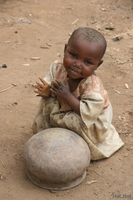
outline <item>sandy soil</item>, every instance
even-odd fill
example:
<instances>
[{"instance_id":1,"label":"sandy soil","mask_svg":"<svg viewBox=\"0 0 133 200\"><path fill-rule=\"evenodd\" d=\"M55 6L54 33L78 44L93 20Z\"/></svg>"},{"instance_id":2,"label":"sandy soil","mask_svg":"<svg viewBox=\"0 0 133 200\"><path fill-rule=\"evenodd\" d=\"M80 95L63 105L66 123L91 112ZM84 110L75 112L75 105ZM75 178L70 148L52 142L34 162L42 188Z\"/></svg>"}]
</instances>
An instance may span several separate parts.
<instances>
[{"instance_id":1,"label":"sandy soil","mask_svg":"<svg viewBox=\"0 0 133 200\"><path fill-rule=\"evenodd\" d=\"M71 0L44 0L10 0L8 1L0 0L0 103L0 193L0 200L58 200L56 199L64 200L97 200L108 200L117 198L129 199L133 198L133 137L132 133L133 127L133 83L132 79L133 75L133 0L107 0L109 1L101 0ZM92 162L89 167L86 178L79 186L69 190L54 192L37 187L26 177L23 153L24 146L26 142L32 135L31 125L34 118L39 100L35 95L33 86L40 76L46 76L50 65L55 59L60 59L63 54L64 45L72 31L79 26L88 26L96 29L102 32L105 36L108 42L108 48L105 56L103 65L99 68L97 72L101 78L109 94L113 106L114 112L113 124L114 124L125 144L126 145L108 159ZM34 61L33 57L41 58Z\"/></svg>"}]
</instances>

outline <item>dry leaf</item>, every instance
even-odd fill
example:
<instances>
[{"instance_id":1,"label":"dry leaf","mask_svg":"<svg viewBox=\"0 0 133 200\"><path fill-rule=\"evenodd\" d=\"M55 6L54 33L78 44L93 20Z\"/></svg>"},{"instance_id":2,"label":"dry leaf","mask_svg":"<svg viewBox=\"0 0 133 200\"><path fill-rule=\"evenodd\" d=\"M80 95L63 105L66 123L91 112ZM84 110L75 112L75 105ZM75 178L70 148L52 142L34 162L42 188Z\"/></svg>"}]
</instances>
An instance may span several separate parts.
<instances>
[{"instance_id":1,"label":"dry leaf","mask_svg":"<svg viewBox=\"0 0 133 200\"><path fill-rule=\"evenodd\" d=\"M90 184L89 185L93 183L96 183L97 181L98 180L94 180L86 182L86 184Z\"/></svg>"},{"instance_id":2,"label":"dry leaf","mask_svg":"<svg viewBox=\"0 0 133 200\"><path fill-rule=\"evenodd\" d=\"M126 89L129 89L128 83L127 85L125 82L125 85Z\"/></svg>"},{"instance_id":3,"label":"dry leaf","mask_svg":"<svg viewBox=\"0 0 133 200\"><path fill-rule=\"evenodd\" d=\"M38 57L32 57L31 60L40 60L42 58Z\"/></svg>"},{"instance_id":4,"label":"dry leaf","mask_svg":"<svg viewBox=\"0 0 133 200\"><path fill-rule=\"evenodd\" d=\"M31 64L26 63L28 64L22 64L22 66L29 66Z\"/></svg>"}]
</instances>

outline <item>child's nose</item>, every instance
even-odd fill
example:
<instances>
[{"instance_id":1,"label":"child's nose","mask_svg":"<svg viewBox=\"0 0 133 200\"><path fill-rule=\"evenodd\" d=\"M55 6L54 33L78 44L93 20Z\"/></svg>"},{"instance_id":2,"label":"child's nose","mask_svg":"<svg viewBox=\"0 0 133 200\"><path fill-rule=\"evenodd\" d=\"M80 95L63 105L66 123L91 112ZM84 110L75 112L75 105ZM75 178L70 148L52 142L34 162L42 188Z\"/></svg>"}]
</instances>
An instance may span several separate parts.
<instances>
[{"instance_id":1,"label":"child's nose","mask_svg":"<svg viewBox=\"0 0 133 200\"><path fill-rule=\"evenodd\" d=\"M82 68L82 62L78 61L75 63L74 62L74 66L75 66L80 69Z\"/></svg>"}]
</instances>

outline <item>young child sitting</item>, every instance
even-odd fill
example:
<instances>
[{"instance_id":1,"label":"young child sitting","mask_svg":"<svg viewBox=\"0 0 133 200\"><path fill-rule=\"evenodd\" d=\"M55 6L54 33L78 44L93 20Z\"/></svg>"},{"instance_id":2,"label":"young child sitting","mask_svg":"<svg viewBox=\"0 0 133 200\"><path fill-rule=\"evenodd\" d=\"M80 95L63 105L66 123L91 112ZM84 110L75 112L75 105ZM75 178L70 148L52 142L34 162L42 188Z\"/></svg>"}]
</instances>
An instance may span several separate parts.
<instances>
[{"instance_id":1,"label":"young child sitting","mask_svg":"<svg viewBox=\"0 0 133 200\"><path fill-rule=\"evenodd\" d=\"M33 124L33 128L34 134L42 130L52 127L56 127L65 128L73 131L80 135L88 144L91 152L91 159L96 160L109 157L120 148L124 145L113 125L111 124L112 120L112 108L106 91L99 77L95 73L95 71L103 62L102 58L105 52L106 48L106 41L103 35L94 29L85 27L76 29L73 33L65 46L64 52L64 56L63 61L56 61L51 65L49 74L44 78L40 78L40 82L37 82L36 89L35 93L39 94L42 98L40 102L37 114Z\"/></svg>"}]
</instances>

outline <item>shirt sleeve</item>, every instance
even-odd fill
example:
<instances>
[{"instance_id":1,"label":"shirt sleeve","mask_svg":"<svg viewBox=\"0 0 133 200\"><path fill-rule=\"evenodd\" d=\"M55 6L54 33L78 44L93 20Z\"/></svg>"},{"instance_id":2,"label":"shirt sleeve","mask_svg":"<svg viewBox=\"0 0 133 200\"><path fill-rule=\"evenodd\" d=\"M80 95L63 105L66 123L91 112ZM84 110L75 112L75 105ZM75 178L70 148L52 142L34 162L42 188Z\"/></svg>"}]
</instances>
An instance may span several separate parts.
<instances>
[{"instance_id":1,"label":"shirt sleeve","mask_svg":"<svg viewBox=\"0 0 133 200\"><path fill-rule=\"evenodd\" d=\"M83 120L87 127L88 128L94 124L97 120L101 113L103 109L104 104L104 100L101 94L99 93L92 92L92 93L87 95L87 94L82 96L81 100L80 101L80 111L82 120Z\"/></svg>"},{"instance_id":2,"label":"shirt sleeve","mask_svg":"<svg viewBox=\"0 0 133 200\"><path fill-rule=\"evenodd\" d=\"M55 76L56 66L56 62L58 61L55 61L51 64L49 73L43 78L46 82L50 85Z\"/></svg>"}]
</instances>

